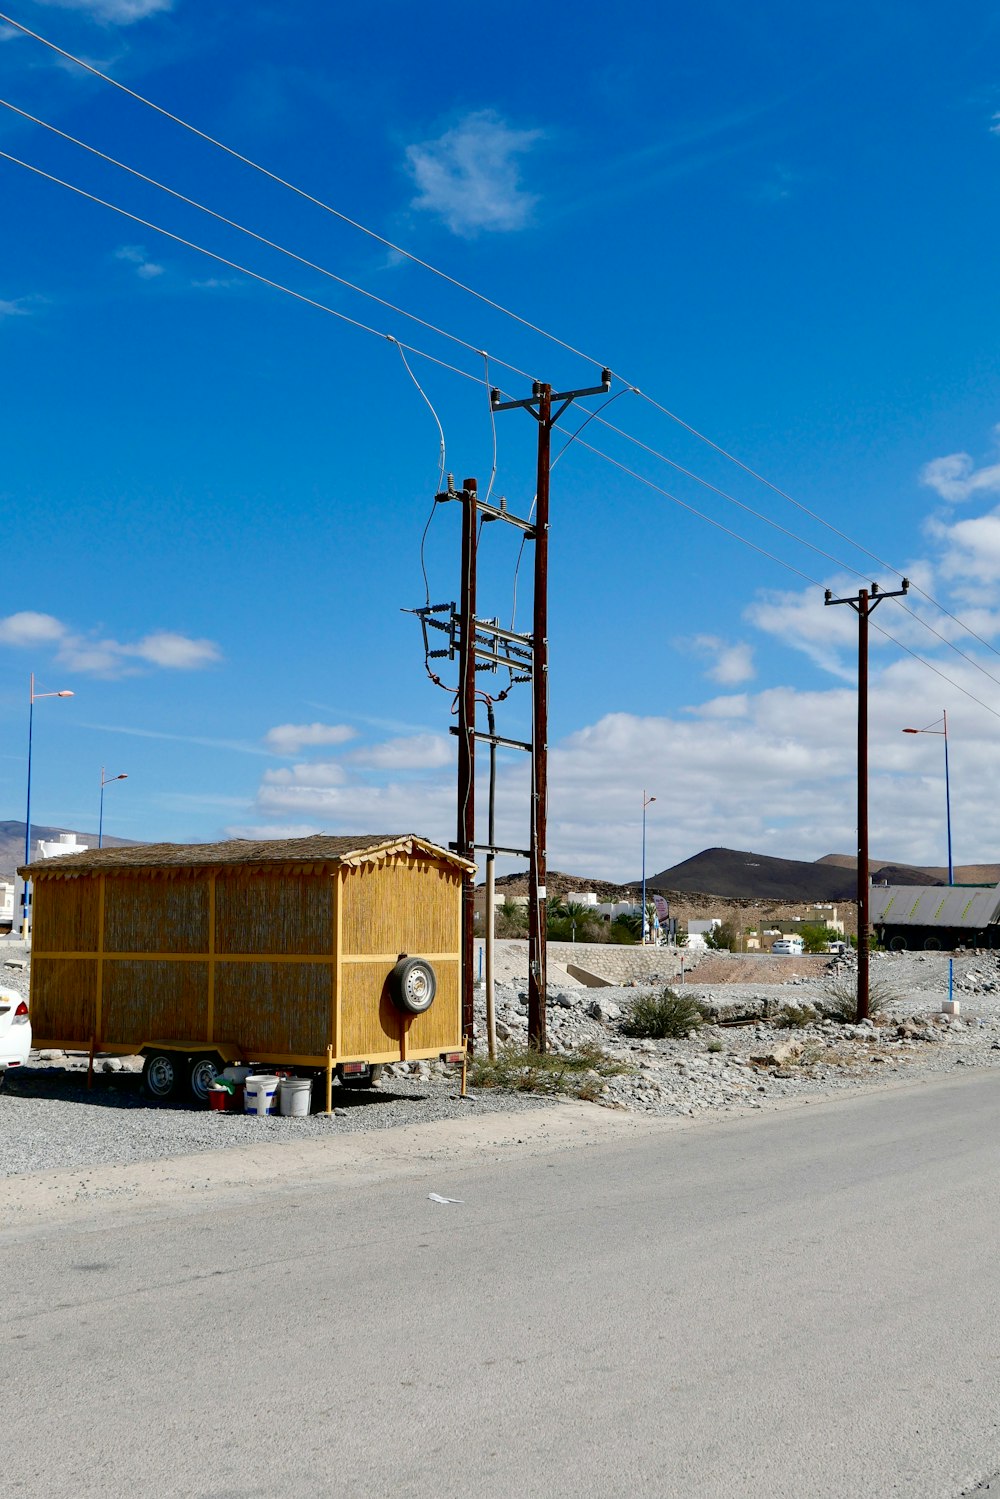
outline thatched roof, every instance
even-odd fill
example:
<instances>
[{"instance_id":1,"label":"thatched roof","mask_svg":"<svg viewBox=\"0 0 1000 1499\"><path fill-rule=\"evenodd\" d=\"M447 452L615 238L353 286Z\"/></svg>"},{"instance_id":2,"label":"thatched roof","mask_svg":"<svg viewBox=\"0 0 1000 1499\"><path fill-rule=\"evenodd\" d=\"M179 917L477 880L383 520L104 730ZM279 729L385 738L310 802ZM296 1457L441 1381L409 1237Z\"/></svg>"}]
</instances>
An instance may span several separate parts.
<instances>
[{"instance_id":1,"label":"thatched roof","mask_svg":"<svg viewBox=\"0 0 1000 1499\"><path fill-rule=\"evenodd\" d=\"M128 847L95 849L39 860L17 870L22 877L67 877L97 873L188 870L226 866L320 865L339 866L376 862L397 854L421 853L471 871L476 867L452 852L412 834L386 835L317 835L303 838L264 840L231 840L214 844L145 844Z\"/></svg>"}]
</instances>

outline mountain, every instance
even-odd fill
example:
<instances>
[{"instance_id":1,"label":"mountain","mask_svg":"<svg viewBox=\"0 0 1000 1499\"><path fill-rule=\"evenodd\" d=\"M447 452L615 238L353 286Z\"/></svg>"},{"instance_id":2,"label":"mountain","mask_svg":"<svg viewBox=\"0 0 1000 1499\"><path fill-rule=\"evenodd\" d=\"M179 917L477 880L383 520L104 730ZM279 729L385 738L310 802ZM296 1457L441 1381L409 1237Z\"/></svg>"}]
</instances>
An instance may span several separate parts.
<instances>
[{"instance_id":1,"label":"mountain","mask_svg":"<svg viewBox=\"0 0 1000 1499\"><path fill-rule=\"evenodd\" d=\"M886 883L947 883L947 867L919 867L894 865L887 861L870 859L870 867L874 876ZM954 867L955 882L961 884L1000 884L1000 864L973 864ZM855 855L830 854L818 860L818 864L835 865L840 868L854 870L857 862ZM892 872L907 871L915 878L891 878Z\"/></svg>"},{"instance_id":2,"label":"mountain","mask_svg":"<svg viewBox=\"0 0 1000 1499\"><path fill-rule=\"evenodd\" d=\"M12 880L16 867L24 863L24 847L25 825L23 821L0 821L0 879ZM56 838L59 834L75 832L77 837L95 848L98 840L97 832L89 833L62 827L58 828L33 823L31 831L33 852L38 839L48 840ZM106 847L119 847L133 845L139 840L127 840L105 835L103 842Z\"/></svg>"},{"instance_id":3,"label":"mountain","mask_svg":"<svg viewBox=\"0 0 1000 1499\"><path fill-rule=\"evenodd\" d=\"M657 890L702 891L725 897L825 902L853 900L856 890L856 856L829 855L815 862L788 860L756 853L717 848L704 851L673 867L647 878L647 885ZM872 880L897 885L945 885L947 871L870 861ZM998 883L1000 871L994 876L992 866L970 866L969 882ZM956 869L956 879L961 881L966 871Z\"/></svg>"}]
</instances>

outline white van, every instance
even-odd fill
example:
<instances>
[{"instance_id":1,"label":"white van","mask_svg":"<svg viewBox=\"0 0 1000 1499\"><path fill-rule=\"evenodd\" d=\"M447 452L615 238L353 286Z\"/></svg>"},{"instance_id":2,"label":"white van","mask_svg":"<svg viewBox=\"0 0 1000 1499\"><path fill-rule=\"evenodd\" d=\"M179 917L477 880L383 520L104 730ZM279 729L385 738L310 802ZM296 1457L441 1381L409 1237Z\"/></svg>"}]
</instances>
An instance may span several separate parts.
<instances>
[{"instance_id":1,"label":"white van","mask_svg":"<svg viewBox=\"0 0 1000 1499\"><path fill-rule=\"evenodd\" d=\"M802 955L804 951L804 939L799 936L793 935L777 939L773 944L771 951L773 955Z\"/></svg>"}]
</instances>

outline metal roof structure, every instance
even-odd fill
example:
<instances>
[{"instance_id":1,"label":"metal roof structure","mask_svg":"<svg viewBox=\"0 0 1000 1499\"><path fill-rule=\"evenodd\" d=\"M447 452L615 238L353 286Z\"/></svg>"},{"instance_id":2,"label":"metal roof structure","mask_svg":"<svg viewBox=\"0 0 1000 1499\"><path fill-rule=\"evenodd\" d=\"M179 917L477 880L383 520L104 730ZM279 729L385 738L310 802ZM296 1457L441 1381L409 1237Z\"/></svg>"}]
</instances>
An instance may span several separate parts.
<instances>
[{"instance_id":1,"label":"metal roof structure","mask_svg":"<svg viewBox=\"0 0 1000 1499\"><path fill-rule=\"evenodd\" d=\"M1000 915L1000 886L917 886L909 885L875 886L870 889L870 919L873 925L912 926L980 930L996 921Z\"/></svg>"}]
</instances>

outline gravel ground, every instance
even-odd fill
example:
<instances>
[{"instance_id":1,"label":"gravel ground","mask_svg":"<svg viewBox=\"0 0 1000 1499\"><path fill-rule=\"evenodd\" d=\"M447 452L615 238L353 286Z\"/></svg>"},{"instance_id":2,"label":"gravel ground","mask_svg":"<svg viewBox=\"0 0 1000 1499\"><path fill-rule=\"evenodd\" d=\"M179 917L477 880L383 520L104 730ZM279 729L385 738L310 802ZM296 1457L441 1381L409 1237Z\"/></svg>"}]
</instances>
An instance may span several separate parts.
<instances>
[{"instance_id":1,"label":"gravel ground","mask_svg":"<svg viewBox=\"0 0 1000 1499\"><path fill-rule=\"evenodd\" d=\"M740 982L687 983L684 990L709 1005L716 1020L680 1040L636 1041L622 1035L621 1021L641 990L637 987L588 989L574 983L549 985L549 1038L552 1051L571 1051L589 1042L624 1066L622 1075L592 1081L604 1106L657 1115L695 1115L764 1108L783 1100L820 1097L960 1067L1000 1067L1000 954L963 954L954 962L954 996L962 1002L960 1018L939 1013L949 990L946 954L874 954L872 966L873 993L886 988L890 998L873 1023L857 1026L824 1021L818 1013L794 1028L782 1023L781 1009L791 1004L805 1011L829 1000L831 986L852 975L850 962L814 959L811 967L790 961L788 982L747 983L747 957L734 957L728 968ZM458 1097L458 1070L435 1063L410 1063L387 1068L377 1089L335 1089L336 1114L298 1119L246 1117L151 1103L140 1094L138 1059L99 1061L92 1092L85 1088L86 1057L35 1052L28 1067L8 1076L0 1103L4 1126L0 1176L146 1160L242 1145L325 1137L334 1132L380 1129L477 1113L551 1107L550 1100L525 1093L473 1088L465 1101ZM497 1028L501 1045L521 1045L527 1038L527 1004L520 971L525 961L524 943L498 943ZM4 942L0 947L0 986L28 994L28 974L21 946ZM477 1040L481 1048L485 1032L482 993L478 992ZM727 972L724 954L709 970L714 980ZM775 970L771 962L755 971L771 980Z\"/></svg>"}]
</instances>

